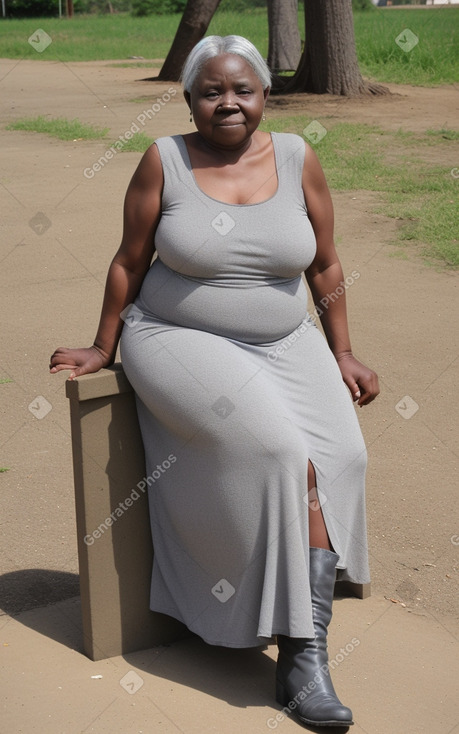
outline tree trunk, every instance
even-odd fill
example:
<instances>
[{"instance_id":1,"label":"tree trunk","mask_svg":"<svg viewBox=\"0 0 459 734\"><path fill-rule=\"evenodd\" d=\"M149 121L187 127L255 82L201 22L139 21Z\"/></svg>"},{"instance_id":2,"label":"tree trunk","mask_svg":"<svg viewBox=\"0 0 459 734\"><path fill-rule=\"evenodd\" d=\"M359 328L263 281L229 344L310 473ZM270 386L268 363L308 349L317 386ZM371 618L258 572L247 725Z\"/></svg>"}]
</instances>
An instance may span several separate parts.
<instances>
[{"instance_id":1,"label":"tree trunk","mask_svg":"<svg viewBox=\"0 0 459 734\"><path fill-rule=\"evenodd\" d=\"M304 0L306 36L304 50L295 75L286 82L280 78L276 78L275 91L285 94L293 92L326 93L347 96L356 96L369 93L380 94L389 92L386 87L364 81L359 70L356 53L351 0Z\"/></svg>"},{"instance_id":2,"label":"tree trunk","mask_svg":"<svg viewBox=\"0 0 459 734\"><path fill-rule=\"evenodd\" d=\"M298 26L298 0L268 0L269 49L267 63L272 72L292 70L297 68L301 55L301 41Z\"/></svg>"},{"instance_id":3,"label":"tree trunk","mask_svg":"<svg viewBox=\"0 0 459 734\"><path fill-rule=\"evenodd\" d=\"M220 0L188 0L171 47L157 78L157 80L164 81L178 81L182 70L183 65L188 55L191 50L205 34L212 18L219 4Z\"/></svg>"}]
</instances>

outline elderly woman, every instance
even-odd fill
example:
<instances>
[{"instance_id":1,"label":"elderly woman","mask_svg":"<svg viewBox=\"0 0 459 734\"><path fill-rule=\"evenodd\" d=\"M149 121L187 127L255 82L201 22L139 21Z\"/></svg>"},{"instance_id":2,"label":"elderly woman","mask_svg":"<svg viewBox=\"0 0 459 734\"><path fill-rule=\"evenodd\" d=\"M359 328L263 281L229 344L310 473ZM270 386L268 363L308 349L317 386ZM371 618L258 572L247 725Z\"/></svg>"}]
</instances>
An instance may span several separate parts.
<instances>
[{"instance_id":1,"label":"elderly woman","mask_svg":"<svg viewBox=\"0 0 459 734\"><path fill-rule=\"evenodd\" d=\"M270 86L270 72L252 43L238 36L209 36L194 47L183 69L184 94L197 132L158 139L144 155L130 183L125 199L123 239L109 270L100 323L94 345L85 349L57 349L51 358L51 373L70 368L72 378L113 364L120 335L122 363L136 395L149 476L167 458L167 466L150 486L151 527L155 549L150 608L181 620L209 644L233 647L259 646L278 636L277 702L291 706L303 724L349 726L353 713L338 700L329 676L326 641L336 575L359 584L369 581L364 504L365 449L352 400L362 407L379 394L377 375L353 357L348 333L342 270L333 243L333 210L328 188L316 155L300 136L258 131ZM315 303L329 303L320 316L325 340L308 311L304 272Z\"/></svg>"}]
</instances>

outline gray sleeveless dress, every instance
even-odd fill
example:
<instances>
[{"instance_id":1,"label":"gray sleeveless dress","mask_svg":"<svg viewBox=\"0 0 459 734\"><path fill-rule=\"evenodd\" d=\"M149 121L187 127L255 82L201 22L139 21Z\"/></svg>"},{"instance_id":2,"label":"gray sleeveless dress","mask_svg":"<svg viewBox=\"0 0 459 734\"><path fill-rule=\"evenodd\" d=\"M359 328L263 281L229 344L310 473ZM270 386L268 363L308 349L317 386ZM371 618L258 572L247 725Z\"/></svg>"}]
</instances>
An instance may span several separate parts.
<instances>
[{"instance_id":1,"label":"gray sleeveless dress","mask_svg":"<svg viewBox=\"0 0 459 734\"><path fill-rule=\"evenodd\" d=\"M320 502L331 543L339 558L340 578L362 583L369 581L364 501L366 452L352 401L331 351L307 310L307 293L301 274L315 258L315 238L306 210L301 183L305 142L297 135L272 133L278 178L278 191L267 201L251 205L224 204L201 191L194 179L184 139L177 135L156 140L164 172L162 215L155 238L158 256L148 272L122 332L121 349L123 367L135 391L145 452L154 554L150 608L179 619L210 644L234 647L263 646L275 633L295 637L314 637L308 575L308 459L314 465Z\"/></svg>"}]
</instances>

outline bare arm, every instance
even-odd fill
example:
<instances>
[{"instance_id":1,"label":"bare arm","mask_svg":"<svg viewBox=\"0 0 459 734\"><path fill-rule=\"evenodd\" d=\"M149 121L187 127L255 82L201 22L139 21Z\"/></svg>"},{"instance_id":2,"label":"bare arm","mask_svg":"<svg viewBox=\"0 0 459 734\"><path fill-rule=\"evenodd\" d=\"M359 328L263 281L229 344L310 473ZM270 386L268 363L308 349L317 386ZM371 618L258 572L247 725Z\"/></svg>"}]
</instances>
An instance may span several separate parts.
<instances>
[{"instance_id":1,"label":"bare arm","mask_svg":"<svg viewBox=\"0 0 459 734\"><path fill-rule=\"evenodd\" d=\"M51 357L50 369L52 373L67 369L71 370L70 378L94 371L113 363L123 324L120 314L134 300L138 293L155 251L154 236L161 214L161 195L163 183L162 167L157 147L153 145L145 153L129 184L124 203L124 224L121 244L113 259L108 272L100 321L93 347L82 349L58 348Z\"/></svg>"},{"instance_id":2,"label":"bare arm","mask_svg":"<svg viewBox=\"0 0 459 734\"><path fill-rule=\"evenodd\" d=\"M345 382L348 386L354 399L361 405L371 402L379 393L378 379L375 373L355 359L352 352L347 319L345 292L341 286L344 279L342 268L335 248L333 236L334 220L333 207L328 187L321 167L316 154L307 144L303 174L303 189L309 217L317 240L317 251L314 260L305 273L315 305L317 306L324 332L331 350L336 358ZM320 301L326 302L326 307L320 308ZM335 295L334 299L326 299L331 294Z\"/></svg>"}]
</instances>

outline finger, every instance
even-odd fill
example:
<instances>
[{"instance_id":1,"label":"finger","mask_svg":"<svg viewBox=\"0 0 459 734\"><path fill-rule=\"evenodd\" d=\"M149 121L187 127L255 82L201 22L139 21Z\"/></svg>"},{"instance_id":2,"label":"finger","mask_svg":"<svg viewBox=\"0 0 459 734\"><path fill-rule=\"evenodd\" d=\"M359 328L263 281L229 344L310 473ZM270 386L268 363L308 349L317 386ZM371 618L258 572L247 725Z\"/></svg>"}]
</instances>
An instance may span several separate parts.
<instances>
[{"instance_id":1,"label":"finger","mask_svg":"<svg viewBox=\"0 0 459 734\"><path fill-rule=\"evenodd\" d=\"M358 401L358 405L361 407L368 404L373 398L372 393L370 392L364 392Z\"/></svg>"},{"instance_id":2,"label":"finger","mask_svg":"<svg viewBox=\"0 0 459 734\"><path fill-rule=\"evenodd\" d=\"M357 402L359 406L365 405L371 394L371 388L368 380L363 377L358 377L359 396Z\"/></svg>"},{"instance_id":3,"label":"finger","mask_svg":"<svg viewBox=\"0 0 459 734\"><path fill-rule=\"evenodd\" d=\"M359 406L366 405L370 403L376 398L379 393L379 389L377 386L371 385L371 387L367 388L363 393L359 401Z\"/></svg>"},{"instance_id":4,"label":"finger","mask_svg":"<svg viewBox=\"0 0 459 734\"><path fill-rule=\"evenodd\" d=\"M73 379L87 374L91 374L100 371L101 367L99 363L91 362L87 362L80 366L73 368L71 374L69 375L69 379Z\"/></svg>"},{"instance_id":5,"label":"finger","mask_svg":"<svg viewBox=\"0 0 459 734\"><path fill-rule=\"evenodd\" d=\"M363 399L362 402L359 402L359 406L361 407L365 406L369 404L374 400L376 396L372 394L369 394L367 398Z\"/></svg>"},{"instance_id":6,"label":"finger","mask_svg":"<svg viewBox=\"0 0 459 734\"><path fill-rule=\"evenodd\" d=\"M72 380L86 373L88 371L81 367L75 367L70 374L68 380Z\"/></svg>"},{"instance_id":7,"label":"finger","mask_svg":"<svg viewBox=\"0 0 459 734\"><path fill-rule=\"evenodd\" d=\"M345 376L347 377L343 378L351 393L353 401L359 400L361 396L361 391L358 384L354 378Z\"/></svg>"},{"instance_id":8,"label":"finger","mask_svg":"<svg viewBox=\"0 0 459 734\"><path fill-rule=\"evenodd\" d=\"M64 370L75 370L76 365L74 364L60 364L53 366L50 368L50 372L55 373Z\"/></svg>"},{"instance_id":9,"label":"finger","mask_svg":"<svg viewBox=\"0 0 459 734\"><path fill-rule=\"evenodd\" d=\"M57 371L60 369L71 369L75 367L76 366L75 362L71 363L69 363L66 361L58 362L54 362L53 364L52 360L49 365L50 369L50 371Z\"/></svg>"},{"instance_id":10,"label":"finger","mask_svg":"<svg viewBox=\"0 0 459 734\"><path fill-rule=\"evenodd\" d=\"M71 350L63 350L59 351L57 350L50 356L50 367L58 366L60 364L68 364L70 359L72 359L68 353ZM74 364L75 366L75 361Z\"/></svg>"},{"instance_id":11,"label":"finger","mask_svg":"<svg viewBox=\"0 0 459 734\"><path fill-rule=\"evenodd\" d=\"M68 348L58 347L54 352L51 358L63 356L71 351L73 351Z\"/></svg>"}]
</instances>

